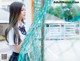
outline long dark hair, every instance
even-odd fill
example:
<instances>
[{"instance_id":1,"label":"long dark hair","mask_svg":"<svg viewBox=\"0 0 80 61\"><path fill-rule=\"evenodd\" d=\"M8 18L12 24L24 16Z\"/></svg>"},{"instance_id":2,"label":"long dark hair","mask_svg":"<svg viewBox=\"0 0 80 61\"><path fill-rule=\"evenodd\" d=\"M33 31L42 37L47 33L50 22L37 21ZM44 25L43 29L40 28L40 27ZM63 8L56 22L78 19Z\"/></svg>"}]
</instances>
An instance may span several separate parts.
<instances>
[{"instance_id":1,"label":"long dark hair","mask_svg":"<svg viewBox=\"0 0 80 61\"><path fill-rule=\"evenodd\" d=\"M11 29L12 27L14 30L14 42L16 45L16 38L18 38L18 43L19 45L21 41L20 37L17 26L18 20L19 14L20 16L21 9L24 4L20 2L14 2L10 5L9 9L10 11L9 22L9 26L6 30L5 33L5 37L7 41L8 43L8 41L7 37L8 33ZM23 18L22 21L23 23Z\"/></svg>"}]
</instances>

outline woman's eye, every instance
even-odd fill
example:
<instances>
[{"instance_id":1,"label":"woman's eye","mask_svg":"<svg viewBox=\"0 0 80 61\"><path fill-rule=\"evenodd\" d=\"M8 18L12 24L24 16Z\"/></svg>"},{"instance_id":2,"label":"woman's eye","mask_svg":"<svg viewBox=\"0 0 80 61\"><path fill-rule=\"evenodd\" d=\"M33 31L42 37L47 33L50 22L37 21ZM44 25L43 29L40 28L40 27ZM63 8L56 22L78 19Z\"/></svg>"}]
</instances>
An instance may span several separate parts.
<instances>
[{"instance_id":1,"label":"woman's eye","mask_svg":"<svg viewBox=\"0 0 80 61\"><path fill-rule=\"evenodd\" d=\"M26 11L26 9L21 9L21 11Z\"/></svg>"},{"instance_id":2,"label":"woman's eye","mask_svg":"<svg viewBox=\"0 0 80 61\"><path fill-rule=\"evenodd\" d=\"M23 10L24 9L20 10L23 11Z\"/></svg>"}]
</instances>

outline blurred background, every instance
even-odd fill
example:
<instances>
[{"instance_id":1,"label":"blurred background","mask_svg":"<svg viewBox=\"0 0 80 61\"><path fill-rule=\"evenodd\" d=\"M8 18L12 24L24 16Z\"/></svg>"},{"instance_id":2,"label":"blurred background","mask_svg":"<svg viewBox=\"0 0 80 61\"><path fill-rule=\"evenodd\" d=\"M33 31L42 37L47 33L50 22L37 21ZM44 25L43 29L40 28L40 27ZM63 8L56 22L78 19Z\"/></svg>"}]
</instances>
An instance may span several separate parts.
<instances>
[{"instance_id":1,"label":"blurred background","mask_svg":"<svg viewBox=\"0 0 80 61\"><path fill-rule=\"evenodd\" d=\"M66 1L74 1L77 3L70 3L72 4L64 3L54 3L54 0L53 0L51 4L50 3L50 7L49 9L46 13L43 20L44 20L45 25L44 30L39 29L35 31L37 32L35 33L39 32L40 35L41 33L41 31L46 31L44 32L45 34L45 38L46 36L44 43L43 42L44 46L44 61L80 61L80 1L78 0L55 0L55 2ZM9 61L8 60L10 56L12 51L9 49L9 45L8 47L6 40L5 42L4 34L5 30L8 26L9 20L9 6L12 2L17 1L23 2L26 6L26 21L25 19L26 25L26 30L28 31L30 27L30 26L36 17L38 12L42 9L39 9L42 7L43 3L44 0L0 0L0 61L1 59L1 55L3 54L7 54L7 58L8 56L7 60L3 60L5 61ZM40 38L39 34L38 37ZM24 48L26 48L25 46Z\"/></svg>"}]
</instances>

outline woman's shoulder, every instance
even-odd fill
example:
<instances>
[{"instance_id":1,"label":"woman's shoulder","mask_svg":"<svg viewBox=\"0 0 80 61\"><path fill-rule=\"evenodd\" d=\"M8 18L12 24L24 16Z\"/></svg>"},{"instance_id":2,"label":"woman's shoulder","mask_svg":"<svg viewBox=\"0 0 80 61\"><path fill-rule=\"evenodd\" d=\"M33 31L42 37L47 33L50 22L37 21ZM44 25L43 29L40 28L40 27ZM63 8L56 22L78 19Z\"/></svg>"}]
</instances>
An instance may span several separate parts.
<instances>
[{"instance_id":1,"label":"woman's shoulder","mask_svg":"<svg viewBox=\"0 0 80 61\"><path fill-rule=\"evenodd\" d=\"M9 33L14 33L14 28L12 26L11 29L10 28Z\"/></svg>"}]
</instances>

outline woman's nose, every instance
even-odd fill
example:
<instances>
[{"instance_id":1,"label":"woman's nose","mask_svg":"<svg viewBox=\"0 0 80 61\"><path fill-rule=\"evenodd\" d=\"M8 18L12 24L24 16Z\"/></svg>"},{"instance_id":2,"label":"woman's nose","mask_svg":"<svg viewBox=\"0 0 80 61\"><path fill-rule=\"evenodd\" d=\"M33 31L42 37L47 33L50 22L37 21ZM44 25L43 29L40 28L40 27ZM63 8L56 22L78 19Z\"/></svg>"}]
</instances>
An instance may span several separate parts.
<instances>
[{"instance_id":1,"label":"woman's nose","mask_svg":"<svg viewBox=\"0 0 80 61\"><path fill-rule=\"evenodd\" d=\"M24 13L26 13L26 10L24 10Z\"/></svg>"}]
</instances>

